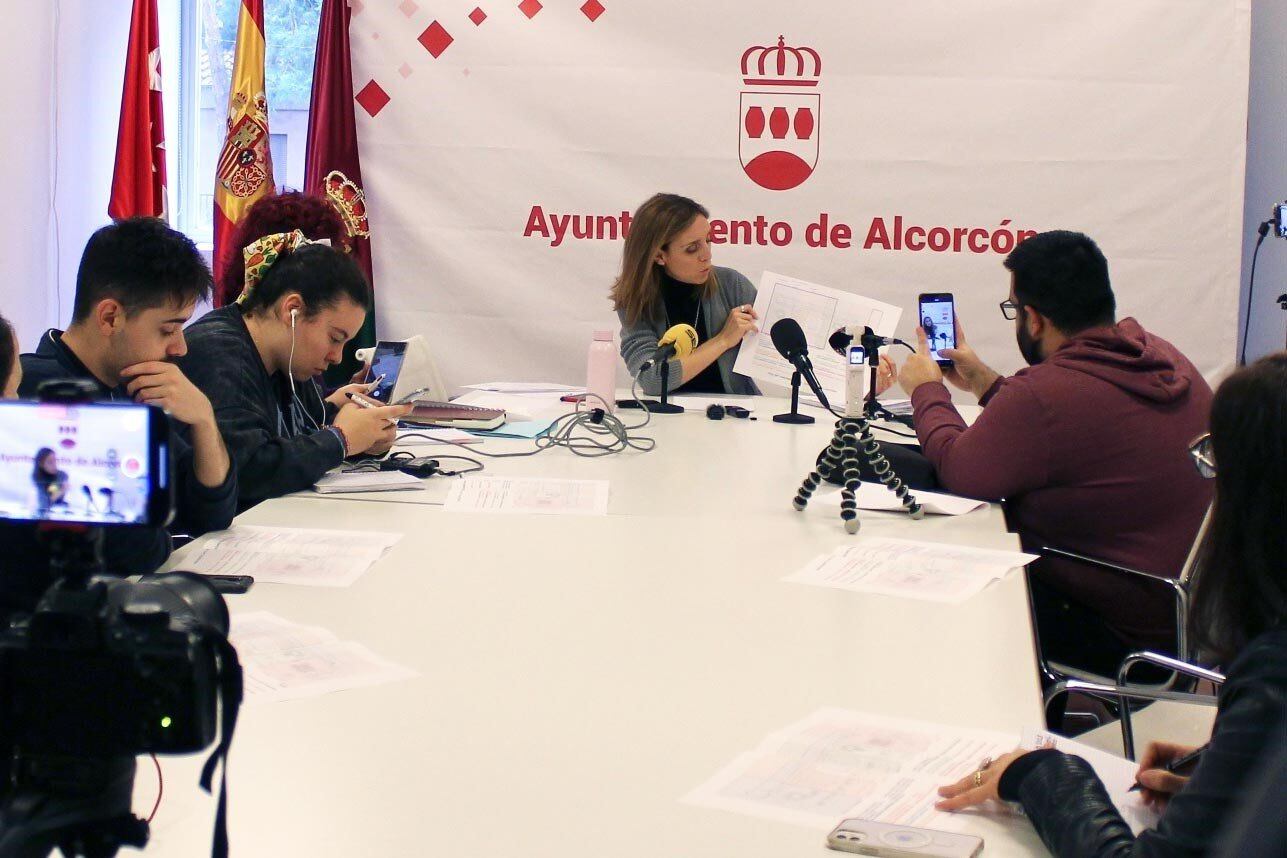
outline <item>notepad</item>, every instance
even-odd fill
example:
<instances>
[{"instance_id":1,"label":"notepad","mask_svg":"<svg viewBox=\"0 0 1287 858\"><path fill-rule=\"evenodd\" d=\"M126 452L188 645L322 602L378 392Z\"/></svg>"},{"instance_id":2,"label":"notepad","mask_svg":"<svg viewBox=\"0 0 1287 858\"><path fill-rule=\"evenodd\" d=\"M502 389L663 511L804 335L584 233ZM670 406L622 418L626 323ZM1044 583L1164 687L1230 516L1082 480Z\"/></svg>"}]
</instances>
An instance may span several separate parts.
<instances>
[{"instance_id":1,"label":"notepad","mask_svg":"<svg viewBox=\"0 0 1287 858\"><path fill-rule=\"evenodd\" d=\"M424 490L424 484L420 479L399 471L361 471L345 472L341 471L325 474L313 487L314 491L323 494L359 492L376 492L418 490Z\"/></svg>"},{"instance_id":2,"label":"notepad","mask_svg":"<svg viewBox=\"0 0 1287 858\"><path fill-rule=\"evenodd\" d=\"M501 425L505 420L506 412L500 409L480 407L466 404L437 402L426 400L414 400L412 412L401 419L401 423L407 426L424 425L476 429L493 429Z\"/></svg>"}]
</instances>

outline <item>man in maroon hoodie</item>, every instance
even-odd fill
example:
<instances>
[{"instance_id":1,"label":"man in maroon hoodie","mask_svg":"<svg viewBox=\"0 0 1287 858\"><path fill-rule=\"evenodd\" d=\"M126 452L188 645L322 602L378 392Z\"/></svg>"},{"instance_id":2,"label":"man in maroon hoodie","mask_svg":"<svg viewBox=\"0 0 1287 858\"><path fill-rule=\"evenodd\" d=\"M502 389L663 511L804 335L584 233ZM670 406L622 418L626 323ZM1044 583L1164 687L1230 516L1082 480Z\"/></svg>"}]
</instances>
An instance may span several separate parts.
<instances>
[{"instance_id":1,"label":"man in maroon hoodie","mask_svg":"<svg viewBox=\"0 0 1287 858\"><path fill-rule=\"evenodd\" d=\"M1027 550L1049 545L1170 578L1179 574L1212 496L1209 482L1200 478L1186 450L1191 440L1206 430L1212 392L1195 367L1170 343L1145 331L1133 317L1117 321L1106 259L1093 241L1078 232L1056 231L1038 234L1018 246L1003 263L1011 273L1010 294L1000 309L1015 322L1018 347L1029 367L1007 378L990 369L967 344L958 321L957 348L940 352L955 364L944 372L931 357L924 333L918 330L920 348L901 369L900 382L912 398L916 433L944 488L956 494L1006 502L1008 518ZM1042 649L1048 659L1114 674L1122 657L1136 647L1174 648L1174 598L1165 586L1081 565L1041 561L1033 578ZM968 428L953 405L943 378L976 395L984 409L975 423Z\"/></svg>"}]
</instances>

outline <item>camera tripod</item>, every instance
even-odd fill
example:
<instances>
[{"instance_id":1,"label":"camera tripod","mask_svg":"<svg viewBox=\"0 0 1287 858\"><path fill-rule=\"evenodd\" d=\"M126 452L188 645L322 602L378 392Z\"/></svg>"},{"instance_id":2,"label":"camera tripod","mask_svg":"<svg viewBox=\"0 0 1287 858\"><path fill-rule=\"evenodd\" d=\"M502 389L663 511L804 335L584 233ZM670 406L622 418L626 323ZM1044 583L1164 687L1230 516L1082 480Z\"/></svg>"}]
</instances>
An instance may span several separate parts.
<instances>
[{"instance_id":1,"label":"camera tripod","mask_svg":"<svg viewBox=\"0 0 1287 858\"><path fill-rule=\"evenodd\" d=\"M896 495L912 519L924 518L924 510L883 453L872 433L870 418L880 415L884 410L876 400L880 339L867 328L862 338L868 371L867 395L862 402L857 394L861 387L857 369L851 369L848 384L846 414L838 418L829 445L819 456L815 468L805 477L792 502L796 511L803 511L822 480L828 480L837 475L842 478L840 517L847 532L856 535L861 525L857 512L856 493L861 482L859 456L865 457L872 471L884 486Z\"/></svg>"}]
</instances>

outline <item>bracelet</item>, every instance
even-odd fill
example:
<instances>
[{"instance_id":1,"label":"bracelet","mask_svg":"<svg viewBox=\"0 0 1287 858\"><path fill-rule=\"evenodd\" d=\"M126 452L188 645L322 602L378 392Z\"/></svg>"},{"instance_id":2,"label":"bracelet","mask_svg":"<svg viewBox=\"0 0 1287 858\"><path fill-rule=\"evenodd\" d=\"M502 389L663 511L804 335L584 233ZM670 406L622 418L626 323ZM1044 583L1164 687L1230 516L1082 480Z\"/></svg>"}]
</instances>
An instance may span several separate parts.
<instances>
[{"instance_id":1,"label":"bracelet","mask_svg":"<svg viewBox=\"0 0 1287 858\"><path fill-rule=\"evenodd\" d=\"M333 432L340 442L342 447L343 458L347 458L350 454L350 445L346 435L340 426L332 424L326 428Z\"/></svg>"}]
</instances>

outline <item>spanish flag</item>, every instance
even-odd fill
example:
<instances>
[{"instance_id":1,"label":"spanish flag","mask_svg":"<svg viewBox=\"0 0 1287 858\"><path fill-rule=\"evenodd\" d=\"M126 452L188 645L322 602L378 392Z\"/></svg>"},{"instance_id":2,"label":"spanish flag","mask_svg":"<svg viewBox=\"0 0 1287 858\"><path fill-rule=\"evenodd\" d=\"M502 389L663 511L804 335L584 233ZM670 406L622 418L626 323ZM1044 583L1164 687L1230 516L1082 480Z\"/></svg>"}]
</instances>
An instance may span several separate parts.
<instances>
[{"instance_id":1,"label":"spanish flag","mask_svg":"<svg viewBox=\"0 0 1287 858\"><path fill-rule=\"evenodd\" d=\"M214 278L216 283L221 281L230 254L238 249L229 246L235 226L258 199L272 192L274 186L269 142L268 109L265 87L265 46L263 0L241 0L232 76L230 84L226 139L217 165L214 198Z\"/></svg>"},{"instance_id":2,"label":"spanish flag","mask_svg":"<svg viewBox=\"0 0 1287 858\"><path fill-rule=\"evenodd\" d=\"M161 84L160 42L156 0L134 0L127 51L115 164L108 209L109 216L116 219L138 216L166 217L166 159Z\"/></svg>"}]
</instances>

